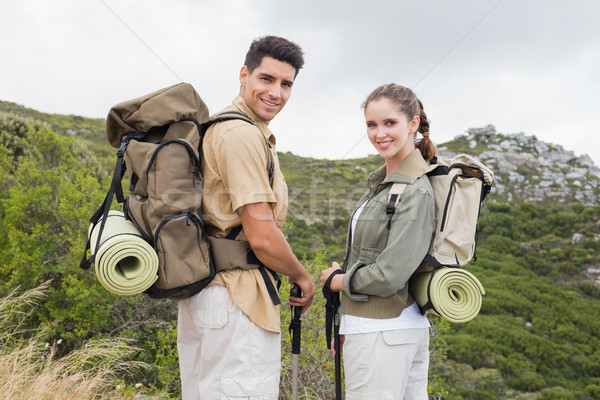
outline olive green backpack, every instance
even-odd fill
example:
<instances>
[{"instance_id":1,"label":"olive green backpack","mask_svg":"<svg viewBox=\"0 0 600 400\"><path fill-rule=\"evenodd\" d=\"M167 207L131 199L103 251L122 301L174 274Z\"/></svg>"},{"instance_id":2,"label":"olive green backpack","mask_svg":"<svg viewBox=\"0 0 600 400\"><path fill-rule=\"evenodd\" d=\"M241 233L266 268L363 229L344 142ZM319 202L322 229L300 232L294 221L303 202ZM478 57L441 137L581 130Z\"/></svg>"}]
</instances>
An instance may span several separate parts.
<instances>
[{"instance_id":1,"label":"olive green backpack","mask_svg":"<svg viewBox=\"0 0 600 400\"><path fill-rule=\"evenodd\" d=\"M125 217L133 222L143 238L152 245L158 256L158 279L145 293L154 298L186 298L199 292L211 281L219 270L235 268L260 268L266 281L265 268L255 256L246 241L233 240L241 230L241 225L226 238L209 237L201 216L203 185L201 162L201 147L204 134L212 124L233 119L240 119L253 124L247 115L233 111L221 113L209 119L208 108L190 84L180 83L138 98L120 103L111 108L107 117L106 130L109 143L117 149L117 159L110 188L102 204L90 220L93 228L99 223L101 233L114 197L122 204ZM90 249L90 240L88 240L80 268L89 269L100 246L99 239L95 249ZM126 171L130 179L129 196L124 195L121 181ZM270 151L266 151L269 157L267 169L272 179L273 163ZM269 287L273 301L278 301L273 294L273 289Z\"/></svg>"}]
</instances>

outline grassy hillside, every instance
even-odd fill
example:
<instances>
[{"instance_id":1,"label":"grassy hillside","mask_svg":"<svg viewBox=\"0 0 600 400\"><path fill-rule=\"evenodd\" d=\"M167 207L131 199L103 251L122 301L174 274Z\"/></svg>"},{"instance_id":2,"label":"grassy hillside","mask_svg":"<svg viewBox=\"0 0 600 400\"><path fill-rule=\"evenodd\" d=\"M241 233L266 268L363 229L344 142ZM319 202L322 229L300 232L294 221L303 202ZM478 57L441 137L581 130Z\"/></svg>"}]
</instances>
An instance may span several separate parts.
<instances>
[{"instance_id":1,"label":"grassy hillside","mask_svg":"<svg viewBox=\"0 0 600 400\"><path fill-rule=\"evenodd\" d=\"M83 143L95 153L97 158L101 159L105 156L112 156L116 153L111 147L107 145L105 133L105 119L94 119L73 115L65 115L44 113L12 103L0 100L0 111L6 114L22 117L34 121L42 122L55 132L61 135L66 135L75 137L82 143Z\"/></svg>"},{"instance_id":2,"label":"grassy hillside","mask_svg":"<svg viewBox=\"0 0 600 400\"><path fill-rule=\"evenodd\" d=\"M597 280L600 269L600 207L573 202L508 202L492 193L482 207L477 261L467 266L483 283L486 293L480 315L466 324L450 324L433 316L432 362L430 372L430 396L437 399L600 399L600 287ZM103 199L112 167L113 150L104 142L103 121L70 116L48 115L0 101L0 192L0 297L7 297L16 287L21 292L51 281L44 301L34 308L11 340L0 340L0 356L34 338L51 343L62 340L55 357L66 357L90 341L118 337L133 341L139 349L129 356L130 360L151 365L152 369L134 372L121 383L129 392L177 399L179 388L176 349L176 314L173 302L150 300L142 296L116 297L103 289L93 275L78 268L89 218ZM295 253L302 257L317 284L320 270L343 257L349 211L365 189L368 173L382 164L378 156L352 160L318 160L282 153L279 158L290 190L290 211L286 233ZM324 346L324 302L319 292L314 305L304 317L300 378L305 399L333 399L333 359ZM282 340L283 346L282 399L289 399L291 362L287 332L290 316L286 307L282 307ZM468 143L460 140L446 144L447 148L468 151ZM281 292L285 300L290 289L285 282ZM0 386L6 383L7 376L1 375Z\"/></svg>"}]
</instances>

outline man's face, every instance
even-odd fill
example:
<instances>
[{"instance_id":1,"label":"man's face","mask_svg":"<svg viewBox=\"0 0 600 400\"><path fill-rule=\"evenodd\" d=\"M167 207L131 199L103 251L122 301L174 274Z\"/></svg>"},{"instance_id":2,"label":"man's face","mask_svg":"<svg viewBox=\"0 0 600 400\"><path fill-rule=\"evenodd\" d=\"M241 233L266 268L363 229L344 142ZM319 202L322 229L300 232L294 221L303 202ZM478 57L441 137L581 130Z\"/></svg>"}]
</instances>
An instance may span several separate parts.
<instances>
[{"instance_id":1,"label":"man's face","mask_svg":"<svg viewBox=\"0 0 600 400\"><path fill-rule=\"evenodd\" d=\"M283 108L290 96L292 87L296 72L295 68L291 64L279 61L270 57L264 57L260 65L250 74L247 66L243 66L240 72L240 81L241 85L240 94L244 99L247 105L263 120L268 124Z\"/></svg>"}]
</instances>

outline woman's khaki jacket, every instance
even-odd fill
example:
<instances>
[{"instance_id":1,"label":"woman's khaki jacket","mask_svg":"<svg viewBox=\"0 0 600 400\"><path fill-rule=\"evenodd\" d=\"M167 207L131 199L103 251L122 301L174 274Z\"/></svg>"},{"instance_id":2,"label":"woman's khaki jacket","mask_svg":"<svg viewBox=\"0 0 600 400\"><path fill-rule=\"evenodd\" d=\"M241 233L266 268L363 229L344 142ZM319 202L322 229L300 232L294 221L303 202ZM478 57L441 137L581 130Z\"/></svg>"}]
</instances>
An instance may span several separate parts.
<instances>
[{"instance_id":1,"label":"woman's khaki jacket","mask_svg":"<svg viewBox=\"0 0 600 400\"><path fill-rule=\"evenodd\" d=\"M347 252L343 267L345 273L343 281L343 292L340 312L344 314L381 319L398 317L402 311L414 301L408 292L408 280L420 264L428 251L433 238L436 222L433 190L425 173L428 165L417 149L406 158L395 172L385 179L386 170L384 166L372 173L369 179L369 189L358 203L353 213L364 203L366 204L360 215L353 233L351 223L348 229ZM396 207L389 228L386 209L390 187L395 182L407 184Z\"/></svg>"}]
</instances>

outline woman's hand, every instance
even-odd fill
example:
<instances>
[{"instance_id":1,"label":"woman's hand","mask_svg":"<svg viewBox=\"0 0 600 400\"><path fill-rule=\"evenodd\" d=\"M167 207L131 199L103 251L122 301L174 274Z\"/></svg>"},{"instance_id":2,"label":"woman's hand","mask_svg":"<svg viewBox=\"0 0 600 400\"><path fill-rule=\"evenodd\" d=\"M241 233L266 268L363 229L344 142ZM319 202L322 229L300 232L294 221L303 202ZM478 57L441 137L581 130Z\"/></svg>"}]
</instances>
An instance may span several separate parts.
<instances>
[{"instance_id":1,"label":"woman's hand","mask_svg":"<svg viewBox=\"0 0 600 400\"><path fill-rule=\"evenodd\" d=\"M343 279L344 273L339 273L333 277L330 283L330 289L337 292L343 290ZM334 271L339 270L341 271L341 267L337 262L333 262L331 267L327 269L322 271L321 281L323 285L324 285Z\"/></svg>"},{"instance_id":2,"label":"woman's hand","mask_svg":"<svg viewBox=\"0 0 600 400\"><path fill-rule=\"evenodd\" d=\"M343 345L345 341L345 335L339 335L340 343L340 354L344 353L343 352ZM331 350L330 350L333 355L337 354L336 353L335 348L335 338L332 338L331 343L331 347L330 345Z\"/></svg>"}]
</instances>

